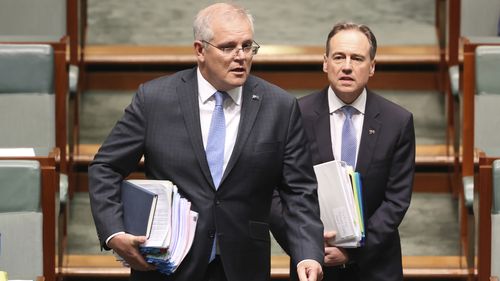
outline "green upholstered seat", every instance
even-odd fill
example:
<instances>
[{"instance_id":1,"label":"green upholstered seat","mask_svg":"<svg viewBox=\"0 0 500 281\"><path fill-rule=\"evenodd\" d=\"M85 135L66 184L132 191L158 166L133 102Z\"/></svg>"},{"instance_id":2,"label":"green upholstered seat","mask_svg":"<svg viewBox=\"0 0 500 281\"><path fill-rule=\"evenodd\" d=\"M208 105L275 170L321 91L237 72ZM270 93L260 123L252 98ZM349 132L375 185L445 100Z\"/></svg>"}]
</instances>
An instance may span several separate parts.
<instances>
[{"instance_id":1,"label":"green upholstered seat","mask_svg":"<svg viewBox=\"0 0 500 281\"><path fill-rule=\"evenodd\" d=\"M9 279L24 279L35 280L37 276L43 275L43 234L42 230L43 218L40 205L41 185L40 165L38 161L24 160L0 160L0 269L9 273Z\"/></svg>"},{"instance_id":2,"label":"green upholstered seat","mask_svg":"<svg viewBox=\"0 0 500 281\"><path fill-rule=\"evenodd\" d=\"M50 45L0 44L0 129L4 132L0 141L0 147L55 147L55 105L54 82L54 57L53 50Z\"/></svg>"},{"instance_id":3,"label":"green upholstered seat","mask_svg":"<svg viewBox=\"0 0 500 281\"><path fill-rule=\"evenodd\" d=\"M494 156L500 156L500 132L498 128L500 121L499 107L500 103L500 46L478 46L475 51L476 83L475 108L475 124L474 143L476 147L484 151L487 155Z\"/></svg>"},{"instance_id":4,"label":"green upholstered seat","mask_svg":"<svg viewBox=\"0 0 500 281\"><path fill-rule=\"evenodd\" d=\"M40 170L40 164L38 161L18 160L0 160L0 212L13 212L26 211L39 212L41 207L40 204L40 183L41 179Z\"/></svg>"}]
</instances>

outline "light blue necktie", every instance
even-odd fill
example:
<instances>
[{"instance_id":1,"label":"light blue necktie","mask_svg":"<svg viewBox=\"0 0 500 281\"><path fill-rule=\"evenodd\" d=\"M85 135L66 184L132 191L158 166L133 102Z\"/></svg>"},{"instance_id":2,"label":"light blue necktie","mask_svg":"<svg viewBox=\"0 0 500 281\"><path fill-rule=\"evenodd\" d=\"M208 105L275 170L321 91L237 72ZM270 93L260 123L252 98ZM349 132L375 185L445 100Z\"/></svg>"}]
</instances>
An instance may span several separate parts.
<instances>
[{"instance_id":1,"label":"light blue necktie","mask_svg":"<svg viewBox=\"0 0 500 281\"><path fill-rule=\"evenodd\" d=\"M349 165L355 168L356 158L356 153L357 145L355 128L353 122L352 115L358 111L354 107L350 106L345 106L341 108L341 109L345 116L345 118L342 130L341 156L341 160L345 162Z\"/></svg>"},{"instance_id":2,"label":"light blue necktie","mask_svg":"<svg viewBox=\"0 0 500 281\"><path fill-rule=\"evenodd\" d=\"M211 123L208 135L206 150L206 155L212 177L215 188L218 189L223 173L225 138L225 131L226 133L225 120L223 106L224 101L227 96L227 93L217 91L214 95L216 103L212 116Z\"/></svg>"},{"instance_id":3,"label":"light blue necktie","mask_svg":"<svg viewBox=\"0 0 500 281\"><path fill-rule=\"evenodd\" d=\"M224 101L227 96L227 93L217 91L214 95L216 103L212 116L207 142L206 151L206 155L213 181L215 188L218 189L223 173L225 138L225 131L226 133L225 120L223 106ZM216 252L216 238L214 238L212 249L209 261L210 262L215 258Z\"/></svg>"}]
</instances>

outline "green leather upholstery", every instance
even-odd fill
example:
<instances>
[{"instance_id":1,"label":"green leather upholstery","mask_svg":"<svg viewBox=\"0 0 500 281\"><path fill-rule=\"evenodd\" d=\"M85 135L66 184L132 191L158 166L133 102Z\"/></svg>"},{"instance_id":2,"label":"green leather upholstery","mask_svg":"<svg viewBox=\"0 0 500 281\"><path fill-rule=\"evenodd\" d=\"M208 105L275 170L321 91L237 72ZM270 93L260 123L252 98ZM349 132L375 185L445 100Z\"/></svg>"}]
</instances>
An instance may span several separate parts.
<instances>
[{"instance_id":1,"label":"green leather upholstery","mask_svg":"<svg viewBox=\"0 0 500 281\"><path fill-rule=\"evenodd\" d=\"M493 181L493 198L491 214L492 231L491 256L491 276L500 276L500 160L495 160L492 165Z\"/></svg>"},{"instance_id":2,"label":"green leather upholstery","mask_svg":"<svg viewBox=\"0 0 500 281\"><path fill-rule=\"evenodd\" d=\"M11 212L7 213L0 213L0 230L1 236L0 268L7 272L10 280L36 280L36 276L43 276L43 256L42 229L43 215L39 212Z\"/></svg>"},{"instance_id":3,"label":"green leather upholstery","mask_svg":"<svg viewBox=\"0 0 500 281\"><path fill-rule=\"evenodd\" d=\"M0 68L1 77L0 78L0 88L2 93L43 93L54 94L53 82L54 76L54 56L52 47L48 45L16 44L2 44L0 50L1 61Z\"/></svg>"},{"instance_id":4,"label":"green leather upholstery","mask_svg":"<svg viewBox=\"0 0 500 281\"><path fill-rule=\"evenodd\" d=\"M1 185L0 190L0 212L13 212L26 211L39 212L41 207L40 204L40 186L41 182L40 165L38 161L24 160L0 160L0 181Z\"/></svg>"},{"instance_id":5,"label":"green leather upholstery","mask_svg":"<svg viewBox=\"0 0 500 281\"><path fill-rule=\"evenodd\" d=\"M460 76L459 69L459 65L454 65L449 68L449 76L450 82L451 92L454 97L458 98L458 97L460 93L459 87L460 89L459 82L459 74Z\"/></svg>"},{"instance_id":6,"label":"green leather upholstery","mask_svg":"<svg viewBox=\"0 0 500 281\"><path fill-rule=\"evenodd\" d=\"M35 280L37 276L43 275L43 233L42 229L43 219L43 215L40 209L41 184L40 173L40 166L38 161L24 160L0 160L0 269L9 273L9 279L24 279Z\"/></svg>"},{"instance_id":7,"label":"green leather upholstery","mask_svg":"<svg viewBox=\"0 0 500 281\"><path fill-rule=\"evenodd\" d=\"M492 165L493 173L493 193L492 210L492 214L500 214L500 160L495 160Z\"/></svg>"},{"instance_id":8,"label":"green leather upholstery","mask_svg":"<svg viewBox=\"0 0 500 281\"><path fill-rule=\"evenodd\" d=\"M55 147L55 105L54 82L54 56L51 45L11 44L0 44L0 129L3 133L0 139L0 147Z\"/></svg>"},{"instance_id":9,"label":"green leather upholstery","mask_svg":"<svg viewBox=\"0 0 500 281\"><path fill-rule=\"evenodd\" d=\"M499 77L500 63L500 46L478 46L475 51L476 83L476 94L479 95L491 94L496 95L500 95L500 81Z\"/></svg>"},{"instance_id":10,"label":"green leather upholstery","mask_svg":"<svg viewBox=\"0 0 500 281\"><path fill-rule=\"evenodd\" d=\"M475 110L475 125L474 142L476 147L484 151L487 155L494 156L500 156L500 132L497 128L500 123L500 116L498 113L498 106L500 103L500 46L478 46L475 53L476 81Z\"/></svg>"}]
</instances>

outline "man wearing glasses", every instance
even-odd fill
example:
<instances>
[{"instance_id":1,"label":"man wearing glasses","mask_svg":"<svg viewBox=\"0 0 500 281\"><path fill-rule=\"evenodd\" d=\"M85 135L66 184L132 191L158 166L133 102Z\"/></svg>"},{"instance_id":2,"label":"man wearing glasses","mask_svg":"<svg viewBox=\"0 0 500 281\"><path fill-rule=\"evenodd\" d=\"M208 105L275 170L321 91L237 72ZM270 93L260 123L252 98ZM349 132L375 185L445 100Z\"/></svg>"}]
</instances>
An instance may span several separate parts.
<instances>
[{"instance_id":1,"label":"man wearing glasses","mask_svg":"<svg viewBox=\"0 0 500 281\"><path fill-rule=\"evenodd\" d=\"M194 49L197 59L197 67L142 84L122 118L113 129L89 167L89 185L92 210L102 247L116 251L132 267L130 280L268 280L270 276L270 254L269 213L273 190L278 187L284 206L284 217L289 235L292 261L301 280L322 280L322 269L320 263L323 259L323 228L319 218L319 210L316 190L317 186L296 99L278 87L249 74L253 57L260 47L253 39L253 21L251 15L241 7L231 4L218 3L201 10L194 20ZM135 168L144 155L146 175L149 179L170 180L179 187L179 193L192 203L191 209L199 213L194 242L189 253L175 273L169 276L160 274L154 267L146 263L137 248L146 238L124 233L120 200L120 184Z\"/></svg>"}]
</instances>

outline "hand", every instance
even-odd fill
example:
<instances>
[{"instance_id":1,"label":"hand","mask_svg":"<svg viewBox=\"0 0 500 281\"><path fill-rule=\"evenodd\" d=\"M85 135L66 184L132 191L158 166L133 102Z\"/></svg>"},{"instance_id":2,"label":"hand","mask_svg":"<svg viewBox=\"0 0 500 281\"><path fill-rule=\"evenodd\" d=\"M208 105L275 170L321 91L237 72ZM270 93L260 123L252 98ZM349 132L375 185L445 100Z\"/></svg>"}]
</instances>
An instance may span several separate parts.
<instances>
[{"instance_id":1,"label":"hand","mask_svg":"<svg viewBox=\"0 0 500 281\"><path fill-rule=\"evenodd\" d=\"M300 262L297 266L297 270L298 276L300 281L319 281L323 279L323 273L321 265L317 261L313 260L305 260Z\"/></svg>"},{"instance_id":2,"label":"hand","mask_svg":"<svg viewBox=\"0 0 500 281\"><path fill-rule=\"evenodd\" d=\"M335 266L347 263L349 260L348 255L345 249L333 246L334 245L329 244L329 240L334 238L336 234L335 231L329 231L324 233L325 249L324 265L327 266Z\"/></svg>"},{"instance_id":3,"label":"hand","mask_svg":"<svg viewBox=\"0 0 500 281\"><path fill-rule=\"evenodd\" d=\"M140 244L146 242L146 236L136 236L128 234L119 234L114 237L108 242L108 246L111 248L121 257L134 269L140 271L146 271L155 270L154 266L146 262L142 255L140 253L138 248Z\"/></svg>"}]
</instances>

